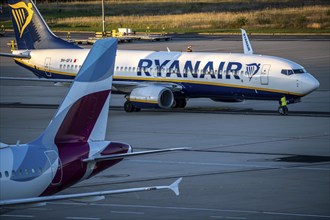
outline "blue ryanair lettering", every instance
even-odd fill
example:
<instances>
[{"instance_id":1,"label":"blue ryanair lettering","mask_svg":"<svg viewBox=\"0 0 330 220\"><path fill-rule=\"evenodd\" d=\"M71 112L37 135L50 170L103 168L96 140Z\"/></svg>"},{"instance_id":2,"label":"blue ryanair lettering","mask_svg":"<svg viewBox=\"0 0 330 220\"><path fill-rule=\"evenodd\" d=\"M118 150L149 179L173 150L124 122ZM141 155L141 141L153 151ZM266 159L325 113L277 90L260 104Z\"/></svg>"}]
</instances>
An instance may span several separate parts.
<instances>
[{"instance_id":1,"label":"blue ryanair lettering","mask_svg":"<svg viewBox=\"0 0 330 220\"><path fill-rule=\"evenodd\" d=\"M187 78L188 76L188 72L190 72L193 77L193 78L197 78L198 76L196 72L197 69L199 69L199 66L201 61L197 61L194 66L193 68L192 63L192 61L188 60L188 62L187 60L184 66L184 77Z\"/></svg>"},{"instance_id":2,"label":"blue ryanair lettering","mask_svg":"<svg viewBox=\"0 0 330 220\"><path fill-rule=\"evenodd\" d=\"M218 79L222 79L222 74L225 62L220 62L218 69Z\"/></svg>"},{"instance_id":3,"label":"blue ryanair lettering","mask_svg":"<svg viewBox=\"0 0 330 220\"><path fill-rule=\"evenodd\" d=\"M138 76L142 76L142 69L143 71L144 72L146 76L151 76L151 75L148 71L148 67L149 69L152 65L152 60L148 59L141 59L138 64L137 73Z\"/></svg>"},{"instance_id":4,"label":"blue ryanair lettering","mask_svg":"<svg viewBox=\"0 0 330 220\"><path fill-rule=\"evenodd\" d=\"M174 60L172 64L170 65L169 70L166 75L166 77L171 77L171 75L172 73L177 75L178 79L179 78L183 77L181 76L179 64L179 60Z\"/></svg>"},{"instance_id":5,"label":"blue ryanair lettering","mask_svg":"<svg viewBox=\"0 0 330 220\"><path fill-rule=\"evenodd\" d=\"M208 61L204 66L200 66L201 61L195 61L194 63L190 60L185 61L182 69L180 69L180 60L167 60L161 61L158 59L150 60L152 59L140 59L138 64L137 71L137 76L142 76L143 73L146 76L153 76L149 71L154 65L157 76L162 76L162 70L166 70L166 77L171 77L173 73L178 78L188 78L189 75L195 78L205 78L206 75L208 75L213 79L223 79L223 75L225 75L225 79L231 79L232 75L236 79L240 80L239 73L241 69L242 71L243 64L239 62L229 62L227 63L223 61L220 62L216 71L214 65L214 61ZM258 69L254 72L254 74L259 70ZM168 66L168 68L165 67Z\"/></svg>"},{"instance_id":6,"label":"blue ryanair lettering","mask_svg":"<svg viewBox=\"0 0 330 220\"><path fill-rule=\"evenodd\" d=\"M214 79L216 78L214 74L213 61L209 61L204 67L201 76L200 74L200 78L204 78L206 74L207 75L209 75L212 76L210 77Z\"/></svg>"},{"instance_id":7,"label":"blue ryanair lettering","mask_svg":"<svg viewBox=\"0 0 330 220\"><path fill-rule=\"evenodd\" d=\"M162 76L161 71L163 68L163 67L167 65L167 63L171 60L165 60L161 65L159 60L155 60L155 63L157 71L157 76L160 77Z\"/></svg>"},{"instance_id":8,"label":"blue ryanair lettering","mask_svg":"<svg viewBox=\"0 0 330 220\"><path fill-rule=\"evenodd\" d=\"M238 62L229 62L227 66L227 71L226 69L227 74L226 75L226 79L229 79L227 78L228 74L229 76L230 79L230 75L229 74L232 73L233 74L235 79L240 79L238 75L239 70L243 69L242 68L242 64ZM236 66L236 68L233 68L233 66Z\"/></svg>"}]
</instances>

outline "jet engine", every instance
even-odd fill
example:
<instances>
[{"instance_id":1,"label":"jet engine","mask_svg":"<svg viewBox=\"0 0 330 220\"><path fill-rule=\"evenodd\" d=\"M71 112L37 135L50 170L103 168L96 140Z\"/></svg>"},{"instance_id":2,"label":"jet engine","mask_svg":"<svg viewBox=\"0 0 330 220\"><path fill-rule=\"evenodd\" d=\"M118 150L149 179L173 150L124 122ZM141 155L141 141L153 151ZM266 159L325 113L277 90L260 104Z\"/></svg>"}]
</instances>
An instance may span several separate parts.
<instances>
[{"instance_id":1,"label":"jet engine","mask_svg":"<svg viewBox=\"0 0 330 220\"><path fill-rule=\"evenodd\" d=\"M173 92L169 89L162 86L153 85L149 86L136 88L131 91L130 95L126 97L127 101L125 103L124 108L126 112L129 112L138 111L142 108L171 108L173 104L174 100L174 96Z\"/></svg>"}]
</instances>

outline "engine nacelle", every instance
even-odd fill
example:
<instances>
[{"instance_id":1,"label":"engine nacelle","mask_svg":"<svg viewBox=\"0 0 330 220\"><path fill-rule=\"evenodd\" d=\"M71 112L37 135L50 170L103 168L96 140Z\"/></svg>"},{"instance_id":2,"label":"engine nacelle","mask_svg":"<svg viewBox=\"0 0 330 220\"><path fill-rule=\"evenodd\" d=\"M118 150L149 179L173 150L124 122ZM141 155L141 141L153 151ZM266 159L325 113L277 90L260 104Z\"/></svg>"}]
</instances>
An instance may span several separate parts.
<instances>
[{"instance_id":1,"label":"engine nacelle","mask_svg":"<svg viewBox=\"0 0 330 220\"><path fill-rule=\"evenodd\" d=\"M128 100L135 106L141 108L169 108L173 105L174 99L174 95L172 91L166 87L160 86L151 85L146 87L141 87L133 89L128 97Z\"/></svg>"}]
</instances>

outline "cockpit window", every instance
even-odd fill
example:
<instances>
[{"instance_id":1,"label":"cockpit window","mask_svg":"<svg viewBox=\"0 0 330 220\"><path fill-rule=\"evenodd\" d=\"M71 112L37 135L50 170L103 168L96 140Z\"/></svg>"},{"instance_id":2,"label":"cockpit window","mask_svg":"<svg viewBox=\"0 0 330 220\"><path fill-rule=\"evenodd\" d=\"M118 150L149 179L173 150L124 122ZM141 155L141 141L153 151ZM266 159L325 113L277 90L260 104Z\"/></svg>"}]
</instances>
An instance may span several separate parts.
<instances>
[{"instance_id":1,"label":"cockpit window","mask_svg":"<svg viewBox=\"0 0 330 220\"><path fill-rule=\"evenodd\" d=\"M293 73L294 72L290 69L282 69L281 72L282 74L287 75L292 75Z\"/></svg>"},{"instance_id":2,"label":"cockpit window","mask_svg":"<svg viewBox=\"0 0 330 220\"><path fill-rule=\"evenodd\" d=\"M303 69L292 69L294 70L290 69L283 69L282 68L281 73L285 75L300 74L305 73L305 70Z\"/></svg>"},{"instance_id":3,"label":"cockpit window","mask_svg":"<svg viewBox=\"0 0 330 220\"><path fill-rule=\"evenodd\" d=\"M293 69L293 72L296 74L300 74L305 72L304 69Z\"/></svg>"}]
</instances>

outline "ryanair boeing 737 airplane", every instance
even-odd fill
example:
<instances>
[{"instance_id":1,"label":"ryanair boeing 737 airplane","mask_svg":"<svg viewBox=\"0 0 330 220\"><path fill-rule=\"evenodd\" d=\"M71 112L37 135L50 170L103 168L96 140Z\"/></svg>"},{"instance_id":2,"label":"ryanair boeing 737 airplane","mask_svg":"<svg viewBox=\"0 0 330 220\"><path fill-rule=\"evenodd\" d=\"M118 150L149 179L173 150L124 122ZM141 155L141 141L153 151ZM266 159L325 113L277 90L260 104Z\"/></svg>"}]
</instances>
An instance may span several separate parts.
<instances>
[{"instance_id":1,"label":"ryanair boeing 737 airplane","mask_svg":"<svg viewBox=\"0 0 330 220\"><path fill-rule=\"evenodd\" d=\"M283 58L253 54L252 48L246 33L242 29L242 36L244 48L244 54L233 53L183 52L118 50L116 59L113 86L113 92L126 94L126 101L124 107L126 112L138 111L142 108L184 108L188 99L193 98L209 98L215 101L236 102L248 99L257 100L274 100L279 101L284 95L290 103L299 102L302 97L310 93L319 87L319 82L299 64ZM71 80L76 76L89 51L78 46L65 41L57 37L52 33L32 1L28 0L9 0L18 48L11 54L0 54L13 57L16 63L30 70L39 77L60 81Z\"/></svg>"}]
</instances>

